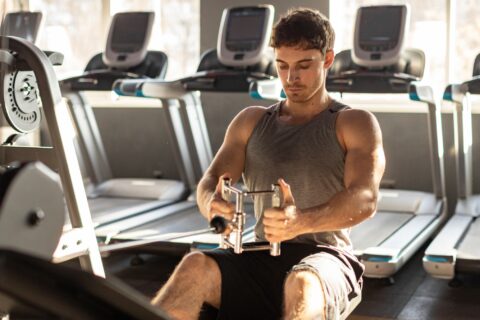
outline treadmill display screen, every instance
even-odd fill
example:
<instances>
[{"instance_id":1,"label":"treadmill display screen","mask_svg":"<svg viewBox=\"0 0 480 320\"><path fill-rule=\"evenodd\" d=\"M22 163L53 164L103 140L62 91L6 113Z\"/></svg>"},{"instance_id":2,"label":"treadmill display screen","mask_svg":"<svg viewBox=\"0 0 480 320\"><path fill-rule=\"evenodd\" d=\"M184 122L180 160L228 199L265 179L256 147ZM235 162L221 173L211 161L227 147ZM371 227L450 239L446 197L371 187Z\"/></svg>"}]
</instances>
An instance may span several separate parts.
<instances>
[{"instance_id":1,"label":"treadmill display screen","mask_svg":"<svg viewBox=\"0 0 480 320\"><path fill-rule=\"evenodd\" d=\"M393 6L391 7L364 8L361 13L359 36L359 44L362 49L366 51L386 51L395 48L398 43L402 27L402 8Z\"/></svg>"},{"instance_id":2,"label":"treadmill display screen","mask_svg":"<svg viewBox=\"0 0 480 320\"><path fill-rule=\"evenodd\" d=\"M126 15L119 14L116 18L110 48L111 46L112 51L119 53L130 53L140 51L145 43L146 33L148 25L148 14L139 13L135 14L130 13Z\"/></svg>"},{"instance_id":3,"label":"treadmill display screen","mask_svg":"<svg viewBox=\"0 0 480 320\"><path fill-rule=\"evenodd\" d=\"M226 35L226 46L229 50L236 51L251 51L256 50L261 43L264 26L265 16L264 10L250 10L248 11L232 11L229 17Z\"/></svg>"},{"instance_id":4,"label":"treadmill display screen","mask_svg":"<svg viewBox=\"0 0 480 320\"><path fill-rule=\"evenodd\" d=\"M41 19L41 15L33 13L9 13L6 17L4 22L5 26L4 29L5 35L14 36L22 38L27 40L31 42L35 42L38 31L39 24L39 19Z\"/></svg>"}]
</instances>

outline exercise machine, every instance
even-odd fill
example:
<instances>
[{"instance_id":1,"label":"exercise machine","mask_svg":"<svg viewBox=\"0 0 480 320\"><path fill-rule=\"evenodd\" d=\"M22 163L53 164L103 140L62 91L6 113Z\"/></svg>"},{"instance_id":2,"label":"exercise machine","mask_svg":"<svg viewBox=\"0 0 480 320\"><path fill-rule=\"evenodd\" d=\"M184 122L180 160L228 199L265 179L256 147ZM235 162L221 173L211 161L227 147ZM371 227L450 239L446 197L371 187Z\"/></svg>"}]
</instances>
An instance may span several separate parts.
<instances>
[{"instance_id":1,"label":"exercise machine","mask_svg":"<svg viewBox=\"0 0 480 320\"><path fill-rule=\"evenodd\" d=\"M229 220L220 215L215 215L210 221L210 228L200 229L172 234L164 234L149 238L103 246L100 248L101 252L106 252L110 253L116 251L135 248L167 241L178 241L181 237L182 239L196 237L207 234L222 234L218 241L218 247L224 249L232 248L234 253L239 254L248 251L253 251L268 250L272 256L279 256L281 252L281 243L270 243L256 242L244 243L243 239L246 234L245 229L247 215L244 210L245 205L248 197L271 197L271 202L273 207L279 207L281 204L281 195L279 185L273 184L270 190L243 191L231 185L231 178L225 178L222 183L221 190L222 198L227 201L232 201L235 205L235 212L233 218ZM251 234L251 226L248 233Z\"/></svg>"},{"instance_id":2,"label":"exercise machine","mask_svg":"<svg viewBox=\"0 0 480 320\"><path fill-rule=\"evenodd\" d=\"M66 208L59 177L50 169L40 162L26 163L14 162L1 168L0 179L0 198L1 202L0 223L0 248L12 250L39 257L47 260L51 260L57 248L61 236L65 218Z\"/></svg>"},{"instance_id":3,"label":"exercise machine","mask_svg":"<svg viewBox=\"0 0 480 320\"><path fill-rule=\"evenodd\" d=\"M47 147L31 146L15 146L15 138L10 139L0 147L0 164L5 165L15 161L40 161L59 172L71 222L71 228L62 234L60 251L54 254L54 261L61 261L78 255L83 268L100 276L104 276L104 271L93 229L79 167L73 145L72 136L73 130L68 119L68 112L61 97L53 67L62 63L64 57L60 54L51 52L47 55L28 41L20 38L0 36L2 71L0 75L0 85L2 89L0 100L5 117L13 129L17 131L16 136L22 136L39 128L42 111L46 119L53 145Z\"/></svg>"},{"instance_id":4,"label":"exercise machine","mask_svg":"<svg viewBox=\"0 0 480 320\"><path fill-rule=\"evenodd\" d=\"M89 211L88 205L72 138L74 131L68 118L68 108L61 97L57 79L52 66L62 64L63 56L57 53L44 53L27 40L1 36L0 62L2 66L0 81L2 88L0 98L4 116L20 136L38 129L41 116L45 115L53 146L43 147L14 147L14 140L0 146L0 161L2 165L0 177L0 310L8 313L10 319L49 318L53 317L81 319L119 318L154 319L169 319L164 313L150 306L147 301L116 280L106 280ZM56 264L67 260L78 256L83 271ZM71 221L71 229L65 230L64 221L67 210Z\"/></svg>"},{"instance_id":5,"label":"exercise machine","mask_svg":"<svg viewBox=\"0 0 480 320\"><path fill-rule=\"evenodd\" d=\"M176 130L183 130L181 122L166 121L166 126L169 131L169 142L174 148L173 152L182 181L163 179L137 179L113 178L111 169L92 108L83 94L84 91L110 91L114 81L118 79L131 79L164 78L168 62L167 56L162 51L147 51L147 46L149 41L154 18L154 12L125 12L116 14L112 19L105 51L96 55L91 59L82 75L62 80L60 84L63 96L68 99L71 115L77 132L76 149L80 159L84 178L89 178L90 182L87 186L89 204L93 221L98 231L106 224L126 218L136 216L143 224L145 218L140 215L147 212L158 217L163 213L154 214L152 210L183 200L194 187L196 182L192 172L188 150L174 142L172 130L177 126ZM132 219L129 226L134 227L136 222ZM166 116L170 114L167 109Z\"/></svg>"},{"instance_id":6,"label":"exercise machine","mask_svg":"<svg viewBox=\"0 0 480 320\"><path fill-rule=\"evenodd\" d=\"M480 223L478 219L480 196L472 191L473 178L472 159L472 140L473 142L471 95L480 93L480 55L477 55L474 64L472 79L459 84L451 84L446 87L443 96L443 100L453 103L455 107L454 114L455 154L457 178L457 204L453 215L426 249L423 261L423 266L428 273L435 277L447 279L453 279L458 272L471 272L478 273L480 269L480 251L479 247Z\"/></svg>"},{"instance_id":7,"label":"exercise machine","mask_svg":"<svg viewBox=\"0 0 480 320\"><path fill-rule=\"evenodd\" d=\"M149 305L148 301L114 278L107 280L92 274L69 267L53 264L52 258L61 238L66 209L64 198L59 176L39 161L38 162L13 163L3 167L0 176L0 310L8 313L10 319L50 318L55 317L77 319L133 318L140 319L168 319L164 313Z\"/></svg>"},{"instance_id":8,"label":"exercise machine","mask_svg":"<svg viewBox=\"0 0 480 320\"><path fill-rule=\"evenodd\" d=\"M107 280L82 271L61 265L53 264L37 257L14 251L4 249L0 249L0 309L7 312L10 319L45 319L50 318L73 319L132 319L165 320L170 319L167 314L149 304L145 298L120 281L111 277Z\"/></svg>"}]
</instances>

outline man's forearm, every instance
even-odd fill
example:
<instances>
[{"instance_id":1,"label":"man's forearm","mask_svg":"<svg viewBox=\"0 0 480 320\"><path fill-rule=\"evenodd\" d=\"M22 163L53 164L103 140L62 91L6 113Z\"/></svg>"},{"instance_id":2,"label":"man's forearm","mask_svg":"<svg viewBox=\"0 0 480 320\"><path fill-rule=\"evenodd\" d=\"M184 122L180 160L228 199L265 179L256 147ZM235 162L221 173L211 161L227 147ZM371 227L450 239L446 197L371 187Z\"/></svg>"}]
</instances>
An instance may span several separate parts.
<instances>
[{"instance_id":1,"label":"man's forearm","mask_svg":"<svg viewBox=\"0 0 480 320\"><path fill-rule=\"evenodd\" d=\"M337 230L351 227L370 217L375 213L377 201L377 192L367 188L359 188L341 191L334 196L325 204L301 210L300 225L299 230L300 234L322 232Z\"/></svg>"},{"instance_id":2,"label":"man's forearm","mask_svg":"<svg viewBox=\"0 0 480 320\"><path fill-rule=\"evenodd\" d=\"M215 177L211 175L206 174L200 181L197 187L197 204L199 208L201 213L205 218L209 219L208 212L208 204L212 196L215 192L218 181L218 177Z\"/></svg>"}]
</instances>

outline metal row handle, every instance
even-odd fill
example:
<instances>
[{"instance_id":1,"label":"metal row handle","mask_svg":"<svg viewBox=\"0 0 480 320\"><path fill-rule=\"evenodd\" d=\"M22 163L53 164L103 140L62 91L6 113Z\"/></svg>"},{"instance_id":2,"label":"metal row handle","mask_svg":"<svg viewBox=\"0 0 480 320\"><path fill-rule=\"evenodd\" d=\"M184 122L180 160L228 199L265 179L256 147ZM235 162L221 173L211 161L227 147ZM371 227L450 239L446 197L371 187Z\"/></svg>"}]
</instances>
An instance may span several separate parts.
<instances>
[{"instance_id":1,"label":"metal row handle","mask_svg":"<svg viewBox=\"0 0 480 320\"><path fill-rule=\"evenodd\" d=\"M270 254L273 256L280 256L280 242L271 243L268 245L249 245L247 249L243 245L243 233L245 224L246 216L243 209L244 198L249 195L253 195L257 196L270 194L272 198L272 207L280 207L281 203L280 186L275 184L272 186L271 190L261 191L245 192L231 186L231 179L227 178L223 180L221 192L222 197L225 201L229 201L231 193L235 195L235 202L236 206L234 218L230 222L220 216L214 217L210 222L210 226L215 229L215 233L224 233L227 228L232 228L234 239L233 243L229 240L229 236L223 234L220 241L220 247L225 249L231 247L238 255L244 251L265 250L270 250Z\"/></svg>"}]
</instances>

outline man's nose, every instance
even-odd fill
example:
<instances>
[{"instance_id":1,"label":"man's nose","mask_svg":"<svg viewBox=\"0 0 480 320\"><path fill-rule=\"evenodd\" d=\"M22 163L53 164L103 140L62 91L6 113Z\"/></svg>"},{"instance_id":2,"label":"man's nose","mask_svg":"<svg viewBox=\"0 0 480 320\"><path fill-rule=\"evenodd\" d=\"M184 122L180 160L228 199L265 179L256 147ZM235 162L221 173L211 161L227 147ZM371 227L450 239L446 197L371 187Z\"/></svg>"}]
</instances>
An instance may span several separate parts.
<instances>
[{"instance_id":1,"label":"man's nose","mask_svg":"<svg viewBox=\"0 0 480 320\"><path fill-rule=\"evenodd\" d=\"M293 82L299 79L299 73L297 68L293 67L289 69L287 77L287 82Z\"/></svg>"}]
</instances>

